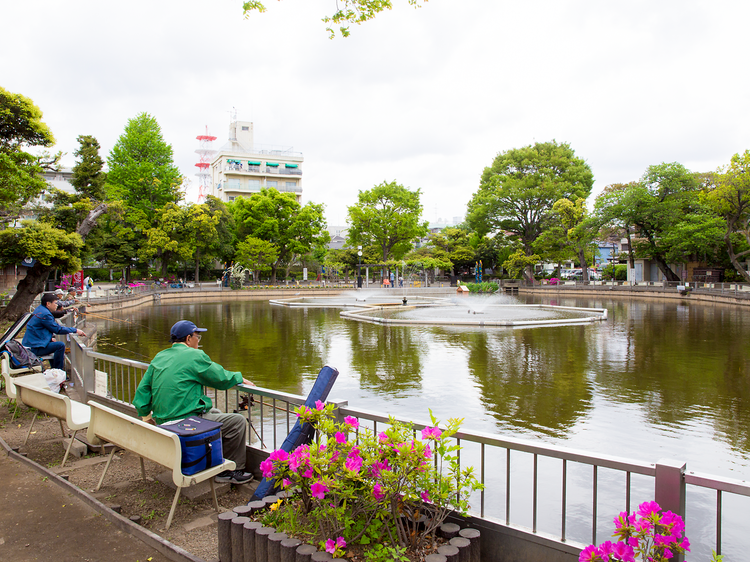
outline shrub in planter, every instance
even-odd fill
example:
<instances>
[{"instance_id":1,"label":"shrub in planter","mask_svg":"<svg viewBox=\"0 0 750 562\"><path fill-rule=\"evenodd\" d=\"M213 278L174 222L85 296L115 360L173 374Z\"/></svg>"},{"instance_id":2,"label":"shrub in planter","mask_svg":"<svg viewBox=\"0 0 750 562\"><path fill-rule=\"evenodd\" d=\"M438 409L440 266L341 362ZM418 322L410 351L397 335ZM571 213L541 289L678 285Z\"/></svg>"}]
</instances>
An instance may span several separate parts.
<instances>
[{"instance_id":1,"label":"shrub in planter","mask_svg":"<svg viewBox=\"0 0 750 562\"><path fill-rule=\"evenodd\" d=\"M302 406L295 411L302 421L311 423L320 433L319 443L300 446L291 453L276 450L261 465L262 474L295 495L281 502L266 517L265 524L319 545L338 557L348 545L363 545L368 560L399 560L409 551L416 552L434 545L436 531L452 511L466 515L470 493L482 488L470 467L461 469L457 457L458 446L449 441L463 420L451 419L443 430L438 427L438 422L430 412L433 426L422 430L420 439L415 439L411 424L400 423L391 417L389 429L375 435L368 429L360 428L357 418L347 417L342 424L334 421L333 405L325 406L318 401L314 410Z\"/></svg>"}]
</instances>

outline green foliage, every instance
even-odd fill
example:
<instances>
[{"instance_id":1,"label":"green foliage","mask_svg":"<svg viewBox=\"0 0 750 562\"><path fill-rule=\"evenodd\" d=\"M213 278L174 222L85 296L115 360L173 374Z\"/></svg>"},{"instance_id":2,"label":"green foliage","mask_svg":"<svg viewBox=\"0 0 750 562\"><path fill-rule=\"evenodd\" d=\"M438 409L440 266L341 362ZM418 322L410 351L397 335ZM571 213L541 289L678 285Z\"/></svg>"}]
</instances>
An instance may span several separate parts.
<instances>
[{"instance_id":1,"label":"green foliage","mask_svg":"<svg viewBox=\"0 0 750 562\"><path fill-rule=\"evenodd\" d=\"M502 264L511 278L520 278L522 273L528 268L533 266L540 261L540 257L535 254L529 256L525 255L523 250L519 249L510 255L506 261Z\"/></svg>"},{"instance_id":2,"label":"green foliage","mask_svg":"<svg viewBox=\"0 0 750 562\"><path fill-rule=\"evenodd\" d=\"M481 283L462 283L462 285L467 287L470 293L496 293L499 289L498 283L492 282L483 282Z\"/></svg>"},{"instance_id":3,"label":"green foliage","mask_svg":"<svg viewBox=\"0 0 750 562\"><path fill-rule=\"evenodd\" d=\"M45 266L60 269L68 274L81 268L80 251L83 246L83 239L76 233L69 233L38 221L23 221L21 228L8 229L0 231L0 264L4 265L18 263L27 256L31 256Z\"/></svg>"},{"instance_id":4,"label":"green foliage","mask_svg":"<svg viewBox=\"0 0 750 562\"><path fill-rule=\"evenodd\" d=\"M573 200L587 198L593 185L593 174L585 161L577 157L568 144L552 141L509 150L498 155L491 166L484 169L479 188L468 205L467 224L481 236L495 232L508 232L519 239L527 255L531 255L533 244L546 227L555 202L564 197Z\"/></svg>"},{"instance_id":5,"label":"green foliage","mask_svg":"<svg viewBox=\"0 0 750 562\"><path fill-rule=\"evenodd\" d=\"M254 278L256 282L259 280L259 273L271 270L271 266L278 258L278 250L272 243L248 235L243 241L238 244L236 256L236 262L248 269L253 271Z\"/></svg>"},{"instance_id":6,"label":"green foliage","mask_svg":"<svg viewBox=\"0 0 750 562\"><path fill-rule=\"evenodd\" d=\"M74 187L77 193L82 197L96 201L101 201L105 199L104 187L106 179L106 174L103 170L104 161L99 154L100 145L94 136L82 135L77 138L80 146L74 153L78 160L72 171L73 175L70 182Z\"/></svg>"},{"instance_id":7,"label":"green foliage","mask_svg":"<svg viewBox=\"0 0 750 562\"><path fill-rule=\"evenodd\" d=\"M409 562L409 559L406 555L406 548L398 546L394 547L380 543L377 543L372 545L369 549L364 552L364 557L367 562L389 562L394 561L405 562Z\"/></svg>"},{"instance_id":8,"label":"green foliage","mask_svg":"<svg viewBox=\"0 0 750 562\"><path fill-rule=\"evenodd\" d=\"M347 417L342 424L335 421L332 405L318 403L313 411L303 406L296 410L302 423L310 423L321 433L321 439L310 445L302 445L290 454L276 450L260 465L265 477L272 478L286 489L297 489L300 498L285 501L274 511L297 510L295 514L284 516L278 513L272 516L277 525L284 519L305 527L303 531L332 549L339 538L362 544L384 544L395 550L385 551L376 547L373 560L387 552L402 557L405 546L415 548L432 539L436 530L452 510L467 514L469 494L483 487L473 475L473 468L461 468L458 459L459 446L450 438L457 432L462 420L451 419L442 431L437 427L439 423L431 414L433 427L422 430L422 440L415 440L413 427L390 418L388 429L376 436L369 429L361 428L355 418ZM425 514L428 522L424 530L418 529L417 520ZM300 528L288 529L283 529L300 533ZM349 434L356 430L356 440Z\"/></svg>"},{"instance_id":9,"label":"green foliage","mask_svg":"<svg viewBox=\"0 0 750 562\"><path fill-rule=\"evenodd\" d=\"M18 94L14 94L0 87L0 226L18 218L22 208L46 189L47 184L40 174L46 168L55 164L58 159L45 156L37 156L25 151L26 147L48 147L53 145L55 140L47 125L42 122L42 112L30 99Z\"/></svg>"},{"instance_id":10,"label":"green foliage","mask_svg":"<svg viewBox=\"0 0 750 562\"><path fill-rule=\"evenodd\" d=\"M322 205L310 203L304 206L299 205L293 193L281 193L274 188L267 188L249 198L239 197L229 207L236 221L238 238L244 239L248 236L269 242L278 250L277 259L272 265L272 282L275 282L277 269L291 264L297 256L306 254L316 247L326 245L331 237L325 229L326 225Z\"/></svg>"},{"instance_id":11,"label":"green foliage","mask_svg":"<svg viewBox=\"0 0 750 562\"><path fill-rule=\"evenodd\" d=\"M329 26L325 28L329 32L331 40L335 37L336 33L332 26L339 26L338 30L342 37L349 37L349 24L360 24L372 19L379 13L386 9L390 10L392 6L392 0L339 0L336 4L336 10L333 15L323 17L322 21ZM243 11L246 19L252 11L265 12L267 7L259 0L244 0L243 5ZM421 0L408 0L408 3L416 8L421 7Z\"/></svg>"},{"instance_id":12,"label":"green foliage","mask_svg":"<svg viewBox=\"0 0 750 562\"><path fill-rule=\"evenodd\" d=\"M627 264L615 264L614 268L615 276L615 281L623 281L627 280ZM601 272L602 276L602 280L612 280L612 275L613 265L609 264L602 268Z\"/></svg>"},{"instance_id":13,"label":"green foliage","mask_svg":"<svg viewBox=\"0 0 750 562\"><path fill-rule=\"evenodd\" d=\"M414 240L427 234L428 230L428 222L420 222L422 210L420 199L420 190L411 191L394 181L389 183L384 182L367 191L359 191L357 204L349 208L348 216L350 225L348 236L349 245L376 246L380 248L383 262L387 261L391 256L396 259L400 259L412 248Z\"/></svg>"}]
</instances>

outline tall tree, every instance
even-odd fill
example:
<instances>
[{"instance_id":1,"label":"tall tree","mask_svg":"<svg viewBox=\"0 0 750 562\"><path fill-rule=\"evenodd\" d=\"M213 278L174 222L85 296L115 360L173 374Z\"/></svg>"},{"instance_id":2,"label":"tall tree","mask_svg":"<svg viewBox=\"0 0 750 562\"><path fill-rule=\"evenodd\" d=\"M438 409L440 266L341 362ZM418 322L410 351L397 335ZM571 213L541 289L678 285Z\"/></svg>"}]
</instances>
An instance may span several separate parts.
<instances>
[{"instance_id":1,"label":"tall tree","mask_svg":"<svg viewBox=\"0 0 750 562\"><path fill-rule=\"evenodd\" d=\"M52 146L55 140L47 125L42 122L42 111L28 98L22 95L12 93L0 87L0 227L19 218L21 209L48 187L47 182L40 176L44 169L54 164L54 159L47 156L36 156L26 151L27 148Z\"/></svg>"},{"instance_id":2,"label":"tall tree","mask_svg":"<svg viewBox=\"0 0 750 562\"><path fill-rule=\"evenodd\" d=\"M340 0L335 3L336 9L333 15L323 17L322 21L328 25L326 29L332 39L336 33L332 26L338 25L340 34L344 37L350 36L349 24L361 24L373 18L379 13L386 9L390 10L392 6L392 0ZM265 12L267 7L259 0L244 0L243 9L246 19L252 11ZM409 4L415 7L421 7L423 0L407 0Z\"/></svg>"},{"instance_id":3,"label":"tall tree","mask_svg":"<svg viewBox=\"0 0 750 562\"><path fill-rule=\"evenodd\" d=\"M568 144L552 141L509 150L498 155L491 166L484 169L479 188L468 205L467 223L480 235L504 231L513 235L519 239L527 256L533 255L533 243L541 234L550 218L553 204L561 198L576 199L589 197L593 184L593 174L587 163L576 155ZM529 280L533 279L533 267L528 266L524 276Z\"/></svg>"},{"instance_id":4,"label":"tall tree","mask_svg":"<svg viewBox=\"0 0 750 562\"><path fill-rule=\"evenodd\" d=\"M349 208L348 216L349 228L347 236L349 245L377 245L382 253L382 261L387 261L391 256L395 259L400 259L412 248L414 239L426 236L428 232L428 222L420 222L422 211L420 200L420 190L411 191L394 181L389 183L384 182L367 191L360 191L357 204Z\"/></svg>"},{"instance_id":5,"label":"tall tree","mask_svg":"<svg viewBox=\"0 0 750 562\"><path fill-rule=\"evenodd\" d=\"M314 247L326 244L330 239L323 213L323 205L309 203L303 206L298 203L293 193L281 193L273 188L268 188L248 198L239 197L229 206L237 224L238 238L243 239L249 236L272 243L278 251L278 257L272 265L272 282L276 281L276 275L279 268L288 268L297 256L310 252Z\"/></svg>"},{"instance_id":6,"label":"tall tree","mask_svg":"<svg viewBox=\"0 0 750 562\"><path fill-rule=\"evenodd\" d=\"M632 227L636 236L633 242L632 250L636 255L649 258L655 263L668 281L680 281L679 276L669 267L669 261L676 256L671 253L677 240L667 235L685 221L702 223L713 230L716 226L709 223L711 218L701 206L698 195L702 186L697 176L678 163L664 163L648 167L640 181L603 193L597 200L595 207L601 223L618 222ZM682 232L698 235L700 229L694 225ZM700 244L700 240L695 240L689 246L694 251Z\"/></svg>"},{"instance_id":7,"label":"tall tree","mask_svg":"<svg viewBox=\"0 0 750 562\"><path fill-rule=\"evenodd\" d=\"M78 197L78 209L72 209L73 202L65 200L64 204L72 207L67 212L51 213L40 221L23 221L21 228L0 230L0 266L19 262L28 256L37 260L18 284L16 292L7 306L0 313L0 321L16 319L28 310L35 297L44 290L44 284L53 268L71 272L81 267L80 254L85 239L94 227L98 219L107 209L107 203L90 201L84 197ZM0 221L6 223L43 190L48 186L39 174L47 166L57 161L57 157L36 157L24 152L24 147L49 146L55 141L47 126L41 121L42 113L28 98L0 89L0 200L3 204ZM58 220L60 216L75 217L74 221Z\"/></svg>"},{"instance_id":8,"label":"tall tree","mask_svg":"<svg viewBox=\"0 0 750 562\"><path fill-rule=\"evenodd\" d=\"M72 171L73 175L70 182L80 196L95 201L101 201L105 199L105 190L106 174L103 170L104 162L99 153L101 146L95 137L88 135L81 135L77 139L80 146L74 153L78 160Z\"/></svg>"},{"instance_id":9,"label":"tall tree","mask_svg":"<svg viewBox=\"0 0 750 562\"><path fill-rule=\"evenodd\" d=\"M271 242L248 236L238 244L236 256L236 262L253 272L254 281L257 283L261 272L270 271L273 264L278 260L278 252L276 247Z\"/></svg>"},{"instance_id":10,"label":"tall tree","mask_svg":"<svg viewBox=\"0 0 750 562\"><path fill-rule=\"evenodd\" d=\"M725 226L724 239L728 252L730 260L734 268L746 281L750 283L750 276L739 260L750 255L750 150L746 150L743 154L734 154L727 169L714 176L706 197L707 202L715 212L725 219ZM749 249L737 250L738 240L734 240L738 235Z\"/></svg>"}]
</instances>

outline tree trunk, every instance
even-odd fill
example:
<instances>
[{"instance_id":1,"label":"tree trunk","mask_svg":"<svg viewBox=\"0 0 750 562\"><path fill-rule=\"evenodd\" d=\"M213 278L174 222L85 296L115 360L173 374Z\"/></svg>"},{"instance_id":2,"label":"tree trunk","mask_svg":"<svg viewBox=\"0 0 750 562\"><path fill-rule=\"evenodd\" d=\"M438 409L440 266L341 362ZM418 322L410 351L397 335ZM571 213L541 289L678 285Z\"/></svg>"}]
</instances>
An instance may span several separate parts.
<instances>
[{"instance_id":1,"label":"tree trunk","mask_svg":"<svg viewBox=\"0 0 750 562\"><path fill-rule=\"evenodd\" d=\"M669 282L679 282L680 280L679 276L674 273L661 256L651 256L656 263L660 270L664 275Z\"/></svg>"},{"instance_id":2,"label":"tree trunk","mask_svg":"<svg viewBox=\"0 0 750 562\"><path fill-rule=\"evenodd\" d=\"M18 283L16 292L6 307L0 313L0 322L16 320L29 311L36 296L44 291L44 286L49 274L56 267L46 266L37 261L28 271L26 276ZM76 231L84 240L94 227L99 216L107 210L107 204L103 203L92 209L76 230Z\"/></svg>"},{"instance_id":3,"label":"tree trunk","mask_svg":"<svg viewBox=\"0 0 750 562\"><path fill-rule=\"evenodd\" d=\"M524 270L523 277L525 281L532 283L530 284L534 284L533 265L527 265Z\"/></svg>"},{"instance_id":4,"label":"tree trunk","mask_svg":"<svg viewBox=\"0 0 750 562\"><path fill-rule=\"evenodd\" d=\"M726 241L729 257L731 262L736 271L741 275L746 282L750 282L750 275L745 269L739 262L735 253L731 239L730 233L728 230L725 236L725 243Z\"/></svg>"},{"instance_id":5,"label":"tree trunk","mask_svg":"<svg viewBox=\"0 0 750 562\"><path fill-rule=\"evenodd\" d=\"M585 283L589 281L588 269L587 262L585 256L585 252L583 248L579 248L578 252L580 264L582 269L582 279Z\"/></svg>"},{"instance_id":6,"label":"tree trunk","mask_svg":"<svg viewBox=\"0 0 750 562\"><path fill-rule=\"evenodd\" d=\"M199 282L200 252L200 251L197 247L196 249L195 260L196 260L195 271L195 282L196 286Z\"/></svg>"}]
</instances>

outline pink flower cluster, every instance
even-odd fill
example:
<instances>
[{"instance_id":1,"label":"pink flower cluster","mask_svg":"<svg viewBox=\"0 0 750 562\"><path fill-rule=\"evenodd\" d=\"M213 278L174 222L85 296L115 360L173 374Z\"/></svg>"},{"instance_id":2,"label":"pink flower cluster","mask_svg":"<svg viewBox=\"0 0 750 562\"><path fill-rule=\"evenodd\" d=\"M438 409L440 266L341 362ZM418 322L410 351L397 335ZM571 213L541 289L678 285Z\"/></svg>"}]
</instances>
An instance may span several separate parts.
<instances>
[{"instance_id":1,"label":"pink flower cluster","mask_svg":"<svg viewBox=\"0 0 750 562\"><path fill-rule=\"evenodd\" d=\"M344 538L340 536L336 539L335 543L332 539L328 539L325 544L325 551L334 554L338 548L342 549L347 546Z\"/></svg>"},{"instance_id":2,"label":"pink flower cluster","mask_svg":"<svg viewBox=\"0 0 750 562\"><path fill-rule=\"evenodd\" d=\"M626 512L622 512L614 519L615 529L614 536L618 537L618 542L607 541L598 546L590 545L583 550L579 557L579 562L635 562L636 553L643 553L644 559L668 559L681 552L690 551L690 542L683 535L685 528L681 517L669 511L662 512L657 502L651 501L640 504L638 511L630 515Z\"/></svg>"},{"instance_id":3,"label":"pink flower cluster","mask_svg":"<svg viewBox=\"0 0 750 562\"><path fill-rule=\"evenodd\" d=\"M442 432L438 427L431 428L426 426L421 433L422 439L431 439L438 440L441 438Z\"/></svg>"}]
</instances>

